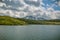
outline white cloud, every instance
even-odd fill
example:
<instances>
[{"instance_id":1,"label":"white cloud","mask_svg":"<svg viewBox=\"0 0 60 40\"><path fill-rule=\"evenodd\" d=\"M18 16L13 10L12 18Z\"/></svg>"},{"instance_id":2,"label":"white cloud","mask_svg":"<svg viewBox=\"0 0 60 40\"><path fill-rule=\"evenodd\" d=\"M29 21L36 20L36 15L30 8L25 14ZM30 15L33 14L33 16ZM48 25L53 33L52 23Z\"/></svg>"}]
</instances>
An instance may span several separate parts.
<instances>
[{"instance_id":1,"label":"white cloud","mask_svg":"<svg viewBox=\"0 0 60 40\"><path fill-rule=\"evenodd\" d=\"M7 15L13 17L23 18L23 17L27 16L27 13L22 11L20 12L9 10L5 10L4 9L0 10L0 12L1 16L2 14Z\"/></svg>"},{"instance_id":2,"label":"white cloud","mask_svg":"<svg viewBox=\"0 0 60 40\"><path fill-rule=\"evenodd\" d=\"M39 0L29 0L27 1L32 1L37 2Z\"/></svg>"},{"instance_id":3,"label":"white cloud","mask_svg":"<svg viewBox=\"0 0 60 40\"><path fill-rule=\"evenodd\" d=\"M60 5L60 0L58 3L59 7Z\"/></svg>"},{"instance_id":4,"label":"white cloud","mask_svg":"<svg viewBox=\"0 0 60 40\"><path fill-rule=\"evenodd\" d=\"M1 2L0 3L0 7L5 6L6 6L6 4Z\"/></svg>"},{"instance_id":5,"label":"white cloud","mask_svg":"<svg viewBox=\"0 0 60 40\"><path fill-rule=\"evenodd\" d=\"M44 15L44 14L52 19L57 19L55 18L59 17L57 13L59 13L60 13L60 9L59 12L55 11L53 7L57 5L54 4L50 5L47 4L47 9L41 5L45 5L42 1L44 0L28 0L26 1L31 1L35 2L39 1L40 2L39 7L36 7L36 6L25 3L24 0L8 0L8 1L12 2L10 1L15 1L13 2L18 3L18 1L21 3L17 5L19 5L21 6L11 5L6 5L5 3L1 3L0 1L0 7L6 6L4 7L8 8L6 10L2 9L0 9L0 13L2 13L6 14L10 16L22 18L20 17L24 17L28 15L33 15L31 16L36 15L40 14L41 16ZM20 10L18 11L10 10L9 8L14 8ZM20 4L25 5L23 6L20 5ZM58 4L60 5L60 1ZM15 6L16 6L16 7L15 8ZM60 15L60 14L59 14L59 15Z\"/></svg>"}]
</instances>

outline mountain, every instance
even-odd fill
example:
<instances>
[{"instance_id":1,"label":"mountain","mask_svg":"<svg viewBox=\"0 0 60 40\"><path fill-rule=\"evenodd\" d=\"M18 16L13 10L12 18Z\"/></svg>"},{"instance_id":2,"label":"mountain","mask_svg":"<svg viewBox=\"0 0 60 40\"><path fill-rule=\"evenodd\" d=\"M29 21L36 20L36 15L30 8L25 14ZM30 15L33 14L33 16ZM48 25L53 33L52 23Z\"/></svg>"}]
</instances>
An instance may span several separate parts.
<instances>
[{"instance_id":1,"label":"mountain","mask_svg":"<svg viewBox=\"0 0 60 40\"><path fill-rule=\"evenodd\" d=\"M27 16L23 18L34 20L47 20L45 18L39 17L30 16Z\"/></svg>"},{"instance_id":2,"label":"mountain","mask_svg":"<svg viewBox=\"0 0 60 40\"><path fill-rule=\"evenodd\" d=\"M60 25L60 20L56 19L54 20L35 20L22 18L15 18L7 16L0 16L0 25L25 25L36 24L43 25L41 24L46 25Z\"/></svg>"},{"instance_id":3,"label":"mountain","mask_svg":"<svg viewBox=\"0 0 60 40\"><path fill-rule=\"evenodd\" d=\"M0 16L8 16L6 15L16 18L24 18L34 20L51 20L56 19L60 19L60 13L58 12L59 13L55 13L45 14L47 13L39 14L41 13L33 14L35 13L31 14L32 13L28 14L26 12L26 16L24 13L20 14L17 15L17 13L12 15L13 14L7 13L0 13Z\"/></svg>"},{"instance_id":4,"label":"mountain","mask_svg":"<svg viewBox=\"0 0 60 40\"><path fill-rule=\"evenodd\" d=\"M60 13L52 13L48 14L44 13L42 15L40 14L33 15L35 14L28 15L25 17L23 17L27 19L38 20L50 20L59 19L60 21Z\"/></svg>"}]
</instances>

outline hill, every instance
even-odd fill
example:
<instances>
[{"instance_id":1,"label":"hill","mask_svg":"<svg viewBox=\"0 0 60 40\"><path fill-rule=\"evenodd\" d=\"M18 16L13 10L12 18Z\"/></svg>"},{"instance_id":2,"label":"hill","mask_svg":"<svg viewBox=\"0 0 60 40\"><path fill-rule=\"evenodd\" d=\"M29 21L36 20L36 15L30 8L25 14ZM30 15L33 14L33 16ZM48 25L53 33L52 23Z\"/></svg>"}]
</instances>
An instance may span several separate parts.
<instances>
[{"instance_id":1,"label":"hill","mask_svg":"<svg viewBox=\"0 0 60 40\"><path fill-rule=\"evenodd\" d=\"M60 20L57 19L53 20L34 20L21 18L15 18L7 16L0 16L0 25L28 25L33 24L46 25L60 25Z\"/></svg>"},{"instance_id":2,"label":"hill","mask_svg":"<svg viewBox=\"0 0 60 40\"><path fill-rule=\"evenodd\" d=\"M0 16L0 25L26 25L27 23L25 21L19 20L18 19L7 16Z\"/></svg>"}]
</instances>

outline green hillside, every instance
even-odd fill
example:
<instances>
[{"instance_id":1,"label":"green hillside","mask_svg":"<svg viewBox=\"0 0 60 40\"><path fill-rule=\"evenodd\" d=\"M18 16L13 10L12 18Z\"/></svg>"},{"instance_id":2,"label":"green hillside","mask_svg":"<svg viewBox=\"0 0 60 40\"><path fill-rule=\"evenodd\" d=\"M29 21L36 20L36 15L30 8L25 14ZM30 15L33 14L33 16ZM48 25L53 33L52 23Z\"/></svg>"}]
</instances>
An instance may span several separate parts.
<instances>
[{"instance_id":1,"label":"green hillside","mask_svg":"<svg viewBox=\"0 0 60 40\"><path fill-rule=\"evenodd\" d=\"M0 25L28 25L33 24L46 25L60 25L60 20L56 20L58 19L54 20L34 20L21 18L15 18L7 16L0 16Z\"/></svg>"},{"instance_id":2,"label":"green hillside","mask_svg":"<svg viewBox=\"0 0 60 40\"><path fill-rule=\"evenodd\" d=\"M0 25L26 25L27 23L25 21L19 20L18 19L7 16L0 16Z\"/></svg>"}]
</instances>

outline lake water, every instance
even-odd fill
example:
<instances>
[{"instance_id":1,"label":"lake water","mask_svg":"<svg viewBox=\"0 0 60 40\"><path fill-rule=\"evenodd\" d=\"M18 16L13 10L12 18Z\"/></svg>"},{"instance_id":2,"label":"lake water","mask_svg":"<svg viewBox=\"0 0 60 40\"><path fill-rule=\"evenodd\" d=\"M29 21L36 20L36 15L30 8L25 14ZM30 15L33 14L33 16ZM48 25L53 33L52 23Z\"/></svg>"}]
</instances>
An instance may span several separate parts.
<instances>
[{"instance_id":1,"label":"lake water","mask_svg":"<svg viewBox=\"0 0 60 40\"><path fill-rule=\"evenodd\" d=\"M28 25L26 26L0 26L0 40L60 40L60 25Z\"/></svg>"}]
</instances>

